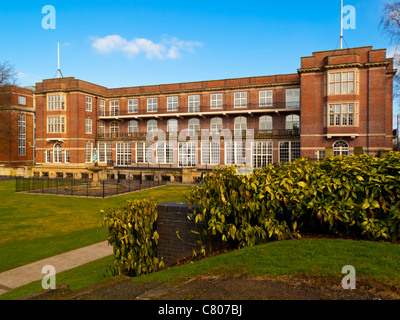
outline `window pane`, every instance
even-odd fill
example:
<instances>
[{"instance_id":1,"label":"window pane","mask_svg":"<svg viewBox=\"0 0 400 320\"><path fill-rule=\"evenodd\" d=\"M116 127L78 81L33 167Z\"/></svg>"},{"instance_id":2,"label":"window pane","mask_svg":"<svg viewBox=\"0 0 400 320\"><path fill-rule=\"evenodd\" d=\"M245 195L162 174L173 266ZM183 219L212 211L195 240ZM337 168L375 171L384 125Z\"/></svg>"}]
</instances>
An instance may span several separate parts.
<instances>
[{"instance_id":1,"label":"window pane","mask_svg":"<svg viewBox=\"0 0 400 320\"><path fill-rule=\"evenodd\" d=\"M335 92L336 94L340 94L340 90L341 84L340 83L336 83L335 86Z\"/></svg>"},{"instance_id":2,"label":"window pane","mask_svg":"<svg viewBox=\"0 0 400 320\"><path fill-rule=\"evenodd\" d=\"M349 93L348 92L348 83L346 82L347 83L343 83L342 89L342 93L345 94Z\"/></svg>"},{"instance_id":3,"label":"window pane","mask_svg":"<svg viewBox=\"0 0 400 320\"><path fill-rule=\"evenodd\" d=\"M354 82L349 82L349 91L348 89L349 93L354 93Z\"/></svg>"}]
</instances>

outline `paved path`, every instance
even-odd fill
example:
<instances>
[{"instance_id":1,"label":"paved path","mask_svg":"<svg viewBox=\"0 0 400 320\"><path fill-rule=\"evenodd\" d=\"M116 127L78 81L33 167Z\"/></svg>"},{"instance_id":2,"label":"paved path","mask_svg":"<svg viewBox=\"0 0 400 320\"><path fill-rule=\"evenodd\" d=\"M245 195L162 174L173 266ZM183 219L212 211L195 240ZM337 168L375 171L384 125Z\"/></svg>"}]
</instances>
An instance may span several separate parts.
<instances>
[{"instance_id":1,"label":"paved path","mask_svg":"<svg viewBox=\"0 0 400 320\"><path fill-rule=\"evenodd\" d=\"M44 278L47 274L42 274L42 268L47 265L54 266L56 274L58 273L90 262L107 256L113 254L112 246L109 246L107 241L106 241L78 249L62 254L42 260L0 273L0 295L8 291Z\"/></svg>"}]
</instances>

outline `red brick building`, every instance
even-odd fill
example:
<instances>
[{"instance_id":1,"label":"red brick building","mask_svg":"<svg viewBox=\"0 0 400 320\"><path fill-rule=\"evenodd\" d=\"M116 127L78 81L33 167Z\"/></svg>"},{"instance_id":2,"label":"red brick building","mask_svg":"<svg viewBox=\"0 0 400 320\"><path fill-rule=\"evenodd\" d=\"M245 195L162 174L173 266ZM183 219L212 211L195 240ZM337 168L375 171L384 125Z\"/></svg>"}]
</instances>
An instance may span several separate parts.
<instances>
[{"instance_id":1,"label":"red brick building","mask_svg":"<svg viewBox=\"0 0 400 320\"><path fill-rule=\"evenodd\" d=\"M5 167L14 167L30 165L34 165L34 146L35 114L33 91L29 89L11 85L0 86L0 166Z\"/></svg>"},{"instance_id":2,"label":"red brick building","mask_svg":"<svg viewBox=\"0 0 400 320\"><path fill-rule=\"evenodd\" d=\"M397 70L393 70L393 60L386 57L386 49L374 50L370 47L318 52L309 57L301 57L301 68L292 74L123 88L110 89L74 78L48 79L36 85L37 125L37 163L42 166L63 168L67 167L84 168L91 165L94 149L98 151L99 165L125 170L148 167L171 168L210 168L217 166L250 163L256 167L278 162L291 161L299 157L320 158L328 153L350 155L357 149L369 154L392 150L392 105L393 77ZM148 152L150 143L145 140L148 133L155 148Z\"/></svg>"}]
</instances>

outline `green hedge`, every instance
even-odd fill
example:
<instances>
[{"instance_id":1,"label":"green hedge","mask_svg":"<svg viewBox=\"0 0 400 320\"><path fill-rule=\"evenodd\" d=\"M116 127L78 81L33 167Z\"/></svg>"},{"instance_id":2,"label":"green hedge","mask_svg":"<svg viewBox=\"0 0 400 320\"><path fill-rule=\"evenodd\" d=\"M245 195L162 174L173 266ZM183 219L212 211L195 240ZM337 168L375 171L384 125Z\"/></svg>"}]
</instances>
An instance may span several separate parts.
<instances>
[{"instance_id":1,"label":"green hedge","mask_svg":"<svg viewBox=\"0 0 400 320\"><path fill-rule=\"evenodd\" d=\"M255 244L270 239L301 238L301 232L319 232L353 236L370 239L398 240L400 232L400 152L389 152L381 158L366 155L343 157L331 157L319 162L309 162L306 158L289 163L281 163L253 171L247 175L238 175L235 167L220 168L205 176L201 185L194 188L186 194L186 200L194 209L194 218L196 222L203 222L204 227L201 232L203 253L211 251L211 244L216 238L231 247L241 247Z\"/></svg>"},{"instance_id":2,"label":"green hedge","mask_svg":"<svg viewBox=\"0 0 400 320\"><path fill-rule=\"evenodd\" d=\"M150 200L135 200L131 201L127 201L124 207L120 209L111 209L107 211L101 211L104 216L103 224L109 231L108 241L113 247L115 258L114 262L115 272L119 274L124 274L130 276L136 276L153 272L163 267L164 263L157 258L157 246L159 237L156 231L157 211L157 202Z\"/></svg>"}]
</instances>

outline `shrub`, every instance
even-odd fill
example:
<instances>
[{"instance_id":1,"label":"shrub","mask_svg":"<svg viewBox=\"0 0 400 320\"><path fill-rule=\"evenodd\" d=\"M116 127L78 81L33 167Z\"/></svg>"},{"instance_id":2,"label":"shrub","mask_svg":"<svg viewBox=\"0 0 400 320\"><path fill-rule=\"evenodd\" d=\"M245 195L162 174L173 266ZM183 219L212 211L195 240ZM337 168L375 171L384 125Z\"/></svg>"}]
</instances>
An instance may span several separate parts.
<instances>
[{"instance_id":1,"label":"shrub","mask_svg":"<svg viewBox=\"0 0 400 320\"><path fill-rule=\"evenodd\" d=\"M159 237L156 231L157 211L157 202L149 200L134 200L132 201L127 201L124 207L120 209L111 209L107 211L101 211L104 216L103 225L109 230L108 241L113 247L115 258L114 263L115 269L118 274L125 274L131 276L136 276L153 272L163 267L164 263L157 258L157 246Z\"/></svg>"},{"instance_id":2,"label":"shrub","mask_svg":"<svg viewBox=\"0 0 400 320\"><path fill-rule=\"evenodd\" d=\"M320 232L363 237L370 239L388 239L397 240L400 236L400 152L388 152L380 158L365 155L331 157L319 162L312 163L305 159L299 159L291 163L281 163L256 170L247 175L237 175L234 167L218 169L205 177L201 185L194 188L186 194L187 201L194 209L194 222L202 222L204 226L201 232L203 251L210 252L213 239L218 238L227 246L234 247L248 246L270 239L300 238L302 232Z\"/></svg>"}]
</instances>

